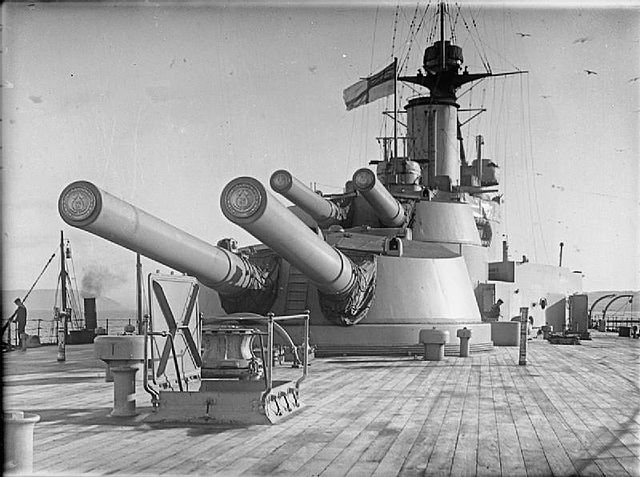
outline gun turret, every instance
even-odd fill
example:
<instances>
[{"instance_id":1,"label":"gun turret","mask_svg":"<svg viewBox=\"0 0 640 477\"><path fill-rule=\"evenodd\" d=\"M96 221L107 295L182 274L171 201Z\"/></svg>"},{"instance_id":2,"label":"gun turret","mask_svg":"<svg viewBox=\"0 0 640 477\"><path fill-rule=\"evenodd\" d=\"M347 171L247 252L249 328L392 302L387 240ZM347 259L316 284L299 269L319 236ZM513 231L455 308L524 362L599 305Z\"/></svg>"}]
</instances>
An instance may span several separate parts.
<instances>
[{"instance_id":1,"label":"gun turret","mask_svg":"<svg viewBox=\"0 0 640 477\"><path fill-rule=\"evenodd\" d=\"M340 324L348 325L357 323L368 311L373 295L375 271L356 265L342 252L328 244L270 194L260 182L250 177L239 177L227 184L221 193L220 203L223 214L232 222L240 226L257 238L294 266L316 285L320 294L321 307L328 318Z\"/></svg>"},{"instance_id":2,"label":"gun turret","mask_svg":"<svg viewBox=\"0 0 640 477\"><path fill-rule=\"evenodd\" d=\"M223 190L220 201L223 214L232 222L242 227L296 267L324 292L334 294L348 293L353 285L354 277L353 264L344 254L329 245L319 237L306 225L269 193L259 181L250 177L240 177L231 181Z\"/></svg>"},{"instance_id":3,"label":"gun turret","mask_svg":"<svg viewBox=\"0 0 640 477\"><path fill-rule=\"evenodd\" d=\"M357 190L373 208L378 218L383 225L390 227L401 227L405 221L405 211L402 205L397 201L380 181L378 181L374 172L366 168L361 168L354 173L353 178L353 182Z\"/></svg>"},{"instance_id":4,"label":"gun turret","mask_svg":"<svg viewBox=\"0 0 640 477\"><path fill-rule=\"evenodd\" d=\"M346 213L342 208L333 202L322 197L303 184L289 172L285 170L278 170L271 175L270 182L271 188L278 193L288 199L309 215L322 227L328 227L335 224L339 224L344 221Z\"/></svg>"},{"instance_id":5,"label":"gun turret","mask_svg":"<svg viewBox=\"0 0 640 477\"><path fill-rule=\"evenodd\" d=\"M179 271L195 277L203 284L218 291L222 294L233 295L249 290L264 290L269 286L267 274L251 263L244 257L208 243L187 233L140 209L100 189L90 182L78 181L70 184L62 191L58 203L59 214L67 224L85 230Z\"/></svg>"}]
</instances>

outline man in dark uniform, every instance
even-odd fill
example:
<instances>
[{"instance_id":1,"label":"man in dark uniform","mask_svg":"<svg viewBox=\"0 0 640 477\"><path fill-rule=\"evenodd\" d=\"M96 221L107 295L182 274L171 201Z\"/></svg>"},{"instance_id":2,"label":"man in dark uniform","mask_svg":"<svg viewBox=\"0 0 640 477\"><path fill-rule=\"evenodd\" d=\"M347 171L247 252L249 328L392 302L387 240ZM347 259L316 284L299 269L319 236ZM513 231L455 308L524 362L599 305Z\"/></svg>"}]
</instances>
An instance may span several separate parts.
<instances>
[{"instance_id":1,"label":"man in dark uniform","mask_svg":"<svg viewBox=\"0 0 640 477\"><path fill-rule=\"evenodd\" d=\"M502 299L498 299L485 314L485 321L497 321L501 315L500 310L501 312L500 308L503 303Z\"/></svg>"},{"instance_id":2,"label":"man in dark uniform","mask_svg":"<svg viewBox=\"0 0 640 477\"><path fill-rule=\"evenodd\" d=\"M14 322L17 322L18 326L18 334L20 341L20 346L22 351L26 351L27 347L27 335L25 331L26 327L27 317L27 310L20 298L16 298L14 302L18 307L14 315L15 315Z\"/></svg>"}]
</instances>

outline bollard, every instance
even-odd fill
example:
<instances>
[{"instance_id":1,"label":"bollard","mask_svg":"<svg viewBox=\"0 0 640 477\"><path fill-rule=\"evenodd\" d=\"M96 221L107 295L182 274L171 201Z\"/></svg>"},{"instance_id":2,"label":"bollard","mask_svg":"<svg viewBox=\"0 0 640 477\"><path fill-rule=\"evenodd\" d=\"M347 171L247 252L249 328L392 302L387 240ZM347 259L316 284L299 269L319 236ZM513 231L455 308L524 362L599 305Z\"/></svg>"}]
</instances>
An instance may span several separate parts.
<instances>
[{"instance_id":1,"label":"bollard","mask_svg":"<svg viewBox=\"0 0 640 477\"><path fill-rule=\"evenodd\" d=\"M114 379L114 407L111 412L111 416L133 416L137 414L136 410L135 391L135 375L138 368L127 366L118 366L110 368Z\"/></svg>"},{"instance_id":2,"label":"bollard","mask_svg":"<svg viewBox=\"0 0 640 477\"><path fill-rule=\"evenodd\" d=\"M438 330L434 327L431 329L424 329L419 331L419 342L424 345L424 356L423 360L434 361L440 361L444 359L444 346L447 341L448 343L449 336L449 332L445 330Z\"/></svg>"},{"instance_id":3,"label":"bollard","mask_svg":"<svg viewBox=\"0 0 640 477\"><path fill-rule=\"evenodd\" d=\"M519 365L526 365L527 347L528 317L528 307L520 307L520 338L519 361Z\"/></svg>"},{"instance_id":4,"label":"bollard","mask_svg":"<svg viewBox=\"0 0 640 477\"><path fill-rule=\"evenodd\" d=\"M28 414L21 411L9 411L4 413L4 470L6 474L11 474L15 475L24 474L31 474L33 471L33 433L35 425L40 419L40 416L33 414Z\"/></svg>"},{"instance_id":5,"label":"bollard","mask_svg":"<svg viewBox=\"0 0 640 477\"><path fill-rule=\"evenodd\" d=\"M543 332L543 339L548 340L550 333L553 332L553 326L549 325L543 325L541 328Z\"/></svg>"},{"instance_id":6,"label":"bollard","mask_svg":"<svg viewBox=\"0 0 640 477\"><path fill-rule=\"evenodd\" d=\"M458 329L456 334L460 341L460 357L469 357L469 342L471 337L472 331L465 327L462 329Z\"/></svg>"},{"instance_id":7,"label":"bollard","mask_svg":"<svg viewBox=\"0 0 640 477\"><path fill-rule=\"evenodd\" d=\"M112 372L110 364L106 363L105 374L105 382L114 382L114 376Z\"/></svg>"},{"instance_id":8,"label":"bollard","mask_svg":"<svg viewBox=\"0 0 640 477\"><path fill-rule=\"evenodd\" d=\"M109 382L111 378L114 383L114 407L111 416L132 416L136 414L135 407L135 375L140 366L144 362L145 352L145 336L133 335L126 335L110 336L97 336L94 341L95 356L106 363L107 367L104 381Z\"/></svg>"}]
</instances>

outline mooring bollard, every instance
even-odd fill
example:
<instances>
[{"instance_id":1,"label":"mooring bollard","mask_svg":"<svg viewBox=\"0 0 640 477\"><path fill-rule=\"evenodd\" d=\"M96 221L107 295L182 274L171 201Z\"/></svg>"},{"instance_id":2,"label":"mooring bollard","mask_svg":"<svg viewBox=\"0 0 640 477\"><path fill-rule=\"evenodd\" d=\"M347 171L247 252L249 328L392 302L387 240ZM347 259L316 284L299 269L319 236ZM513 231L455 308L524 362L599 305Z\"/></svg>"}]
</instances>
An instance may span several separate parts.
<instances>
[{"instance_id":1,"label":"mooring bollard","mask_svg":"<svg viewBox=\"0 0 640 477\"><path fill-rule=\"evenodd\" d=\"M105 382L112 382L114 381L114 377L112 372L111 367L108 363L106 363L105 372Z\"/></svg>"},{"instance_id":2,"label":"mooring bollard","mask_svg":"<svg viewBox=\"0 0 640 477\"><path fill-rule=\"evenodd\" d=\"M31 474L33 471L33 433L35 425L40 419L40 416L35 414L28 414L21 411L9 411L4 413L4 472L9 475Z\"/></svg>"},{"instance_id":3,"label":"mooring bollard","mask_svg":"<svg viewBox=\"0 0 640 477\"><path fill-rule=\"evenodd\" d=\"M528 307L520 307L520 338L519 361L519 365L526 365L527 349L527 345L528 311Z\"/></svg>"},{"instance_id":4,"label":"mooring bollard","mask_svg":"<svg viewBox=\"0 0 640 477\"><path fill-rule=\"evenodd\" d=\"M472 331L465 327L462 329L458 329L456 334L460 341L460 352L459 357L469 357L469 342L471 337Z\"/></svg>"},{"instance_id":5,"label":"mooring bollard","mask_svg":"<svg viewBox=\"0 0 640 477\"><path fill-rule=\"evenodd\" d=\"M114 407L111 413L112 416L134 416L138 413L136 412L135 389L135 376L137 368L129 366L119 366L111 368L114 379Z\"/></svg>"},{"instance_id":6,"label":"mooring bollard","mask_svg":"<svg viewBox=\"0 0 640 477\"><path fill-rule=\"evenodd\" d=\"M444 345L449 341L449 332L445 330L438 330L434 327L431 329L426 329L420 330L419 337L419 342L424 345L424 356L423 360L434 361L440 361L444 359Z\"/></svg>"},{"instance_id":7,"label":"mooring bollard","mask_svg":"<svg viewBox=\"0 0 640 477\"><path fill-rule=\"evenodd\" d=\"M111 413L112 416L136 416L135 389L135 376L140 366L144 361L144 336L134 335L125 335L109 336L95 337L94 344L95 356L107 364L107 370L104 381L109 381L109 375L113 376L114 388L114 407Z\"/></svg>"}]
</instances>

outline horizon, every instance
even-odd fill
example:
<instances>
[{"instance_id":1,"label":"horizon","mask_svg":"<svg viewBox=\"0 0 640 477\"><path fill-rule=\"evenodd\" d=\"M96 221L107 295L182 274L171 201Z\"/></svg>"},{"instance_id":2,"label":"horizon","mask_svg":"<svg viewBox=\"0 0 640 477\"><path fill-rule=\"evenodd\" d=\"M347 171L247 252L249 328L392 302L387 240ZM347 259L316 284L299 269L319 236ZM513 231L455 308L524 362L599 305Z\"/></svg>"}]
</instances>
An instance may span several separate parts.
<instances>
[{"instance_id":1,"label":"horizon","mask_svg":"<svg viewBox=\"0 0 640 477\"><path fill-rule=\"evenodd\" d=\"M115 304L118 308L112 308L102 309L103 313L115 314L120 313L134 313L137 311L135 302L122 302L106 295L96 298L97 305L105 301L109 304ZM15 306L13 303L14 297L22 297L27 290L14 289L12 290L0 290L0 293L3 298L2 306L3 316L12 313ZM584 291L580 294L587 294L591 300L596 296L612 293L619 294L631 294L640 298L640 290L624 289L616 290L598 290ZM29 312L34 311L43 314L44 312L51 313L53 309L53 304L47 308L43 307L33 308L28 299L25 304ZM56 289L34 289L34 291L55 293ZM101 309L97 306L97 312L100 313Z\"/></svg>"}]
</instances>

